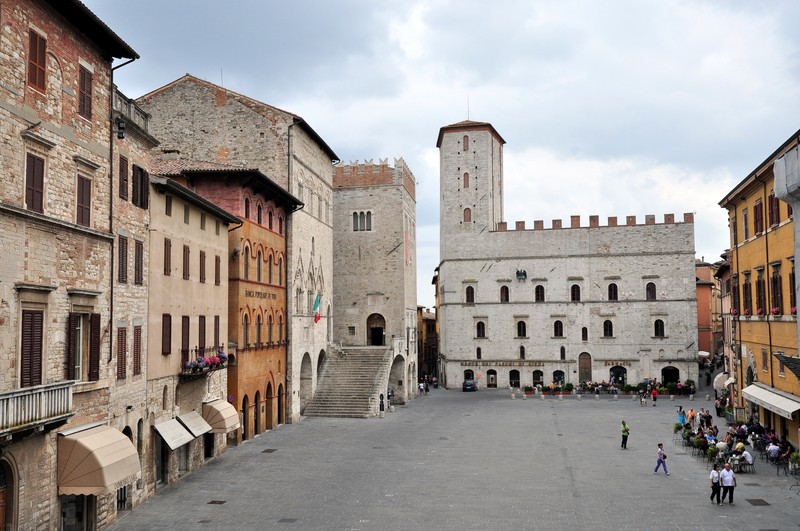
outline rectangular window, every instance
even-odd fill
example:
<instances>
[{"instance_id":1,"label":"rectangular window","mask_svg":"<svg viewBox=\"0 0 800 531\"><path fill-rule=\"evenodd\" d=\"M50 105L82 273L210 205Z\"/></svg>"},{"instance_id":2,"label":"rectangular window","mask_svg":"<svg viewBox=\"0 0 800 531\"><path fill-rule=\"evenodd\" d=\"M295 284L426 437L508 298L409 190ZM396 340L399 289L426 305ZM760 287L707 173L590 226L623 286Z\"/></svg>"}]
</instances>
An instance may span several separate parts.
<instances>
[{"instance_id":1,"label":"rectangular window","mask_svg":"<svg viewBox=\"0 0 800 531\"><path fill-rule=\"evenodd\" d=\"M190 222L190 209L188 205L184 205L184 223L188 225Z\"/></svg>"},{"instance_id":2,"label":"rectangular window","mask_svg":"<svg viewBox=\"0 0 800 531\"><path fill-rule=\"evenodd\" d=\"M171 240L165 237L164 244L164 275L169 276L171 273Z\"/></svg>"},{"instance_id":3,"label":"rectangular window","mask_svg":"<svg viewBox=\"0 0 800 531\"><path fill-rule=\"evenodd\" d=\"M743 298L742 296L744 306L743 310L745 315L750 315L752 311L752 292L750 279L750 275L746 273L745 278L743 285Z\"/></svg>"},{"instance_id":4,"label":"rectangular window","mask_svg":"<svg viewBox=\"0 0 800 531\"><path fill-rule=\"evenodd\" d=\"M219 255L215 256L215 285L219 286L221 283L221 259Z\"/></svg>"},{"instance_id":5,"label":"rectangular window","mask_svg":"<svg viewBox=\"0 0 800 531\"><path fill-rule=\"evenodd\" d=\"M162 355L171 355L171 326L172 322L170 314L162 314Z\"/></svg>"},{"instance_id":6,"label":"rectangular window","mask_svg":"<svg viewBox=\"0 0 800 531\"><path fill-rule=\"evenodd\" d=\"M127 328L118 328L117 336L117 379L125 379L127 371Z\"/></svg>"},{"instance_id":7,"label":"rectangular window","mask_svg":"<svg viewBox=\"0 0 800 531\"><path fill-rule=\"evenodd\" d=\"M133 356L133 375L141 375L141 366L142 344L142 326L134 326Z\"/></svg>"},{"instance_id":8,"label":"rectangular window","mask_svg":"<svg viewBox=\"0 0 800 531\"><path fill-rule=\"evenodd\" d=\"M128 200L129 176L129 163L127 158L121 155L119 157L119 166L118 170L119 180L119 197L124 200Z\"/></svg>"},{"instance_id":9,"label":"rectangular window","mask_svg":"<svg viewBox=\"0 0 800 531\"><path fill-rule=\"evenodd\" d=\"M203 213L201 213L200 220L200 226L201 230L205 230L206 228L206 215Z\"/></svg>"},{"instance_id":10,"label":"rectangular window","mask_svg":"<svg viewBox=\"0 0 800 531\"><path fill-rule=\"evenodd\" d=\"M165 199L165 214L166 216L171 217L172 213L172 196L166 196Z\"/></svg>"},{"instance_id":11,"label":"rectangular window","mask_svg":"<svg viewBox=\"0 0 800 531\"><path fill-rule=\"evenodd\" d=\"M222 347L221 346L220 341L220 315L216 315L214 318L214 322L213 326L214 328L213 332L214 346L218 348Z\"/></svg>"},{"instance_id":12,"label":"rectangular window","mask_svg":"<svg viewBox=\"0 0 800 531\"><path fill-rule=\"evenodd\" d=\"M76 222L81 225L90 226L91 200L91 180L85 177L79 175L77 179L77 207Z\"/></svg>"},{"instance_id":13,"label":"rectangular window","mask_svg":"<svg viewBox=\"0 0 800 531\"><path fill-rule=\"evenodd\" d=\"M80 115L87 119L91 119L92 113L92 80L93 74L87 69L80 65L79 72L79 102L78 111Z\"/></svg>"},{"instance_id":14,"label":"rectangular window","mask_svg":"<svg viewBox=\"0 0 800 531\"><path fill-rule=\"evenodd\" d=\"M46 39L35 32L31 30L29 34L28 80L29 85L43 92L46 90Z\"/></svg>"},{"instance_id":15,"label":"rectangular window","mask_svg":"<svg viewBox=\"0 0 800 531\"><path fill-rule=\"evenodd\" d=\"M760 270L757 277L756 282L756 311L757 315L763 315L767 313L768 309L766 303L766 296L764 272Z\"/></svg>"},{"instance_id":16,"label":"rectangular window","mask_svg":"<svg viewBox=\"0 0 800 531\"><path fill-rule=\"evenodd\" d=\"M754 226L754 230L755 234L761 234L763 231L763 205L760 200L755 203L753 208Z\"/></svg>"},{"instance_id":17,"label":"rectangular window","mask_svg":"<svg viewBox=\"0 0 800 531\"><path fill-rule=\"evenodd\" d=\"M745 241L749 238L749 220L747 208L742 211L743 232L743 236Z\"/></svg>"},{"instance_id":18,"label":"rectangular window","mask_svg":"<svg viewBox=\"0 0 800 531\"><path fill-rule=\"evenodd\" d=\"M354 336L356 333L356 327L354 326L348 326L348 334Z\"/></svg>"},{"instance_id":19,"label":"rectangular window","mask_svg":"<svg viewBox=\"0 0 800 531\"><path fill-rule=\"evenodd\" d=\"M770 313L774 315L779 315L783 314L782 287L782 280L780 268L778 265L777 267L773 267L771 281L771 293L772 299Z\"/></svg>"},{"instance_id":20,"label":"rectangular window","mask_svg":"<svg viewBox=\"0 0 800 531\"><path fill-rule=\"evenodd\" d=\"M118 282L122 284L127 283L128 265L128 239L123 236L118 236Z\"/></svg>"},{"instance_id":21,"label":"rectangular window","mask_svg":"<svg viewBox=\"0 0 800 531\"><path fill-rule=\"evenodd\" d=\"M206 317L202 315L198 317L198 348L200 351L200 353L204 353L206 346Z\"/></svg>"},{"instance_id":22,"label":"rectangular window","mask_svg":"<svg viewBox=\"0 0 800 531\"><path fill-rule=\"evenodd\" d=\"M792 313L796 313L796 303L795 284L795 280L794 267L791 267L789 275L789 288L790 308L792 309Z\"/></svg>"},{"instance_id":23,"label":"rectangular window","mask_svg":"<svg viewBox=\"0 0 800 531\"><path fill-rule=\"evenodd\" d=\"M70 380L78 380L99 381L100 354L100 314L68 313L66 378Z\"/></svg>"},{"instance_id":24,"label":"rectangular window","mask_svg":"<svg viewBox=\"0 0 800 531\"><path fill-rule=\"evenodd\" d=\"M761 354L761 358L762 364L761 362L762 367L762 371L768 371L768 357L766 349L762 349Z\"/></svg>"},{"instance_id":25,"label":"rectangular window","mask_svg":"<svg viewBox=\"0 0 800 531\"><path fill-rule=\"evenodd\" d=\"M190 279L190 249L188 245L183 245L183 279Z\"/></svg>"},{"instance_id":26,"label":"rectangular window","mask_svg":"<svg viewBox=\"0 0 800 531\"><path fill-rule=\"evenodd\" d=\"M189 360L190 340L189 336L190 332L190 316L182 316L181 323L181 367L185 367L185 365Z\"/></svg>"},{"instance_id":27,"label":"rectangular window","mask_svg":"<svg viewBox=\"0 0 800 531\"><path fill-rule=\"evenodd\" d=\"M149 202L149 175L145 170L134 164L133 169L132 204L143 209L147 209Z\"/></svg>"},{"instance_id":28,"label":"rectangular window","mask_svg":"<svg viewBox=\"0 0 800 531\"><path fill-rule=\"evenodd\" d=\"M144 251L143 242L136 240L135 243L135 276L134 283L137 285L143 285L143 265L144 259L143 255Z\"/></svg>"},{"instance_id":29,"label":"rectangular window","mask_svg":"<svg viewBox=\"0 0 800 531\"><path fill-rule=\"evenodd\" d=\"M774 194L773 190L768 197L768 209L769 225L772 226L776 225L780 222L779 207L779 202L778 198Z\"/></svg>"},{"instance_id":30,"label":"rectangular window","mask_svg":"<svg viewBox=\"0 0 800 531\"><path fill-rule=\"evenodd\" d=\"M215 235L219 236L220 234L220 222L217 220L215 223Z\"/></svg>"},{"instance_id":31,"label":"rectangular window","mask_svg":"<svg viewBox=\"0 0 800 531\"><path fill-rule=\"evenodd\" d=\"M200 283L205 283L206 279L206 255L205 251L200 251L199 254L200 259L199 268Z\"/></svg>"},{"instance_id":32,"label":"rectangular window","mask_svg":"<svg viewBox=\"0 0 800 531\"><path fill-rule=\"evenodd\" d=\"M739 243L738 240L738 228L737 221L736 217L732 217L731 220L730 224L732 232L732 241L733 245L737 245Z\"/></svg>"},{"instance_id":33,"label":"rectangular window","mask_svg":"<svg viewBox=\"0 0 800 531\"><path fill-rule=\"evenodd\" d=\"M43 311L23 310L22 315L22 320L20 374L20 388L42 385L42 353L43 331Z\"/></svg>"},{"instance_id":34,"label":"rectangular window","mask_svg":"<svg viewBox=\"0 0 800 531\"><path fill-rule=\"evenodd\" d=\"M44 159L31 154L27 154L26 161L26 206L28 210L43 213L43 196L44 164Z\"/></svg>"}]
</instances>

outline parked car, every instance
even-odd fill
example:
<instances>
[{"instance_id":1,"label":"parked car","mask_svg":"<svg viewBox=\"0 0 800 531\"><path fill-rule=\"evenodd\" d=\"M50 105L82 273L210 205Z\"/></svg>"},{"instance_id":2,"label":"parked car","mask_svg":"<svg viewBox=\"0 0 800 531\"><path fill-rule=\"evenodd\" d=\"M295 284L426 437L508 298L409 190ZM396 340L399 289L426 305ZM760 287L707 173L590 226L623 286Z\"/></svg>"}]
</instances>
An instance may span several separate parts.
<instances>
[{"instance_id":1,"label":"parked car","mask_svg":"<svg viewBox=\"0 0 800 531\"><path fill-rule=\"evenodd\" d=\"M469 379L464 381L462 387L462 391L466 392L467 391L477 391L478 387L476 381L472 379Z\"/></svg>"}]
</instances>

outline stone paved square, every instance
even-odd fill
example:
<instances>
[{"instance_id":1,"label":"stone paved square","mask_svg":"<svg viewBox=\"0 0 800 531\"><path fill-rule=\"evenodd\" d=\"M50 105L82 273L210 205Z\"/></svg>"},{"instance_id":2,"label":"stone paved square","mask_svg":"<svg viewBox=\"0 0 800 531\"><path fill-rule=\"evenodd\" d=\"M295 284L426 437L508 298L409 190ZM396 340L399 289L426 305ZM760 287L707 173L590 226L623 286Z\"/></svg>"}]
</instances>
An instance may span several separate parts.
<instances>
[{"instance_id":1,"label":"stone paved square","mask_svg":"<svg viewBox=\"0 0 800 531\"><path fill-rule=\"evenodd\" d=\"M282 426L229 451L174 485L161 489L155 497L121 518L112 529L277 529L282 530L535 529L673 529L797 529L800 522L800 497L788 489L795 479L776 475L774 468L756 458L756 474L739 474L734 506L710 504L707 466L672 438L677 406L711 407L710 400L660 399L657 407L641 407L627 396L582 397L510 399L510 391L482 389L475 393L436 389L378 420L306 418L299 423ZM653 475L657 442L664 442L671 476ZM627 451L620 450L619 423L624 418L632 428ZM757 506L747 500L765 500L769 506Z\"/></svg>"}]
</instances>

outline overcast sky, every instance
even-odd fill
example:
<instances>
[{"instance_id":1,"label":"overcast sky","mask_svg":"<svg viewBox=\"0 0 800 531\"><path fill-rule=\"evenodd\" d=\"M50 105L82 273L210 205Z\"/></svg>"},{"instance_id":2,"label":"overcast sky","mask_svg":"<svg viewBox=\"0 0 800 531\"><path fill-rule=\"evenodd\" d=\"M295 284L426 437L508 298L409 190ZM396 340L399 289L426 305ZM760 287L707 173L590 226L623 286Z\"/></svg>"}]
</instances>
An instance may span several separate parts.
<instances>
[{"instance_id":1,"label":"overcast sky","mask_svg":"<svg viewBox=\"0 0 800 531\"><path fill-rule=\"evenodd\" d=\"M466 119L491 122L505 140L505 220L509 222L562 219L579 213L585 226L590 214L605 217L655 214L659 223L664 213L694 212L696 256L714 262L729 243L725 211L717 203L800 127L797 107L800 102L800 7L793 1L604 1L360 0L228 1L208 0L82 0L142 57L114 74L118 86L128 97L137 97L188 73L302 116L345 162L404 157L417 179L418 303L430 307L435 297L430 282L438 260L438 152L435 145L439 127Z\"/></svg>"}]
</instances>

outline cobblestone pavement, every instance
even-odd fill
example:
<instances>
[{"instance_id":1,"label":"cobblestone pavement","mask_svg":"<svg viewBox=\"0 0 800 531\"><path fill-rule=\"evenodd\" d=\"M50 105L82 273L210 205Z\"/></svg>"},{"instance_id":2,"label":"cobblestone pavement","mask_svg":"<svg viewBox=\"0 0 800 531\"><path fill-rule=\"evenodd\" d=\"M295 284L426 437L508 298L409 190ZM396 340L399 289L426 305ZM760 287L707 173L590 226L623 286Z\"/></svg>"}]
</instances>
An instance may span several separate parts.
<instances>
[{"instance_id":1,"label":"cobblestone pavement","mask_svg":"<svg viewBox=\"0 0 800 531\"><path fill-rule=\"evenodd\" d=\"M657 407L644 407L622 395L617 402L606 396L597 401L591 397L510 399L509 390L481 390L475 393L436 389L378 420L306 418L299 423L279 427L227 452L119 519L113 530L169 529L388 530L439 529L531 530L546 529L593 530L616 529L747 529L751 530L798 529L800 522L800 497L787 488L795 480L776 475L775 468L756 458L756 474L739 474L734 506L710 504L706 464L673 440L676 406L710 407L711 401L659 400ZM657 442L664 442L670 475L653 475ZM623 418L632 427L627 451L620 450L619 424Z\"/></svg>"}]
</instances>

